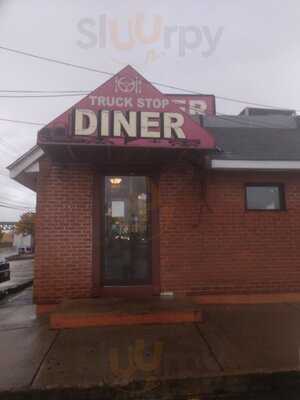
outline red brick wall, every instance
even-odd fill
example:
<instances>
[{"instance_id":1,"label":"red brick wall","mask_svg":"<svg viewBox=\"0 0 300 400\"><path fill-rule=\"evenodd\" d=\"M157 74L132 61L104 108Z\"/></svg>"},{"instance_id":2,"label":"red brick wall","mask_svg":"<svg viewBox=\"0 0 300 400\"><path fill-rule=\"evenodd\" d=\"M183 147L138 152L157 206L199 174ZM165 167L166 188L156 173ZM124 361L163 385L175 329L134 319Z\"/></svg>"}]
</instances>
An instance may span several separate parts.
<instances>
[{"instance_id":1,"label":"red brick wall","mask_svg":"<svg viewBox=\"0 0 300 400\"><path fill-rule=\"evenodd\" d=\"M55 166L43 161L38 182L37 211L36 252L34 291L35 300L38 304L49 303L65 298L78 297L87 297L91 296L92 278L92 221L93 173L90 168L83 166Z\"/></svg>"},{"instance_id":2,"label":"red brick wall","mask_svg":"<svg viewBox=\"0 0 300 400\"><path fill-rule=\"evenodd\" d=\"M161 291L173 291L180 294L247 293L291 291L300 291L300 185L299 174L294 173L284 174L209 171L205 181L197 175L193 175L193 170L188 166L182 165L162 173L160 181L160 235ZM88 297L92 295L92 261L93 201L94 175L90 167L70 165L65 167L50 165L45 162L41 166L38 188L37 249L35 271L35 300L40 304L53 302L64 298L81 297ZM248 182L273 182L285 184L286 194L287 212L245 211L244 186ZM201 190L206 186L206 191Z\"/></svg>"},{"instance_id":3,"label":"red brick wall","mask_svg":"<svg viewBox=\"0 0 300 400\"><path fill-rule=\"evenodd\" d=\"M160 183L161 257L161 291L172 291L182 294L245 293L289 291L300 291L300 182L298 173L262 173L210 171L206 181L206 202L199 192L199 178L193 177L191 171L180 168L162 175ZM245 211L244 185L251 182L268 182L285 183L287 211L280 212L272 211Z\"/></svg>"}]
</instances>

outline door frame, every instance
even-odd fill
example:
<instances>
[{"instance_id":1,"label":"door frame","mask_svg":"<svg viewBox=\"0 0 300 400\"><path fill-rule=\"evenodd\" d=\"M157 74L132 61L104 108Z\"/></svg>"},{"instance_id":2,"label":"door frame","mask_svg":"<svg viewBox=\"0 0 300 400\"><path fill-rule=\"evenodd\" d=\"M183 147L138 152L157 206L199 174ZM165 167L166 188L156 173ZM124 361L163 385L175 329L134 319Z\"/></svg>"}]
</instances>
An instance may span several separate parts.
<instances>
[{"instance_id":1,"label":"door frame","mask_svg":"<svg viewBox=\"0 0 300 400\"><path fill-rule=\"evenodd\" d=\"M101 171L96 171L94 177L93 204L93 257L92 280L93 288L92 293L93 297L147 297L160 294L160 235L159 212L159 172L154 173L148 169L142 168L131 170L129 171L126 167L122 168L113 168L101 169ZM146 176L149 180L151 225L150 234L152 282L146 285L120 286L103 286L102 274L104 239L104 222L103 217L105 188L104 186L105 176L113 176L111 175L126 176L132 175L135 176Z\"/></svg>"}]
</instances>

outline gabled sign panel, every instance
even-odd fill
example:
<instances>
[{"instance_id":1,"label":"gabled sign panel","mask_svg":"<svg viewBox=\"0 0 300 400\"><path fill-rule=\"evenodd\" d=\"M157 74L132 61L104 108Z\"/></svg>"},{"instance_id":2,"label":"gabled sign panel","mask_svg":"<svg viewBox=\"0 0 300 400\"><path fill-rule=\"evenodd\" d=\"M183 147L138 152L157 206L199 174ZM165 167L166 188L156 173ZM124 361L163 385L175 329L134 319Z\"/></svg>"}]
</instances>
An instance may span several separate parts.
<instances>
[{"instance_id":1,"label":"gabled sign panel","mask_svg":"<svg viewBox=\"0 0 300 400\"><path fill-rule=\"evenodd\" d=\"M56 142L99 144L113 146L142 147L157 147L161 148L182 147L211 149L215 147L214 139L201 125L193 120L182 108L182 104L177 105L174 101L178 98L172 98L176 95L164 95L130 66L127 66L117 74L49 124L39 132L38 143L44 144ZM192 107L194 115L198 113L199 109Z\"/></svg>"}]
</instances>

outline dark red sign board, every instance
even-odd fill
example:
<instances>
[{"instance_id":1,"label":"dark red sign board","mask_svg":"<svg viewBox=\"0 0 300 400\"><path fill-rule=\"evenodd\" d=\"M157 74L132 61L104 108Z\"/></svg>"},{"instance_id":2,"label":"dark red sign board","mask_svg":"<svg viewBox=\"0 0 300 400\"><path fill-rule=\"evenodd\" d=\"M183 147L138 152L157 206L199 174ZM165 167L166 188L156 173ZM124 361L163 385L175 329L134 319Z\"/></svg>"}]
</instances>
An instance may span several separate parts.
<instances>
[{"instance_id":1,"label":"dark red sign board","mask_svg":"<svg viewBox=\"0 0 300 400\"><path fill-rule=\"evenodd\" d=\"M181 110L191 115L215 115L216 113L215 100L215 96L211 95L197 94L165 94L165 96L172 100L176 104L177 104L180 109Z\"/></svg>"},{"instance_id":2,"label":"dark red sign board","mask_svg":"<svg viewBox=\"0 0 300 400\"><path fill-rule=\"evenodd\" d=\"M57 140L48 132L60 130L60 143L65 141L70 144L78 142L83 143L135 147L167 148L172 147L188 147L204 149L212 149L216 147L213 137L200 124L193 120L189 114L200 114L200 106L210 114L214 111L214 105L213 96L207 96L206 106L202 97L196 97L192 95L166 95L162 93L130 66L127 66L68 110L51 122L39 132L38 143L43 144ZM124 129L126 121L122 120L123 127L117 118L131 118L131 131ZM116 120L118 124L118 135L115 129ZM132 121L136 121L136 128L133 129ZM182 101L178 105L178 100Z\"/></svg>"}]
</instances>

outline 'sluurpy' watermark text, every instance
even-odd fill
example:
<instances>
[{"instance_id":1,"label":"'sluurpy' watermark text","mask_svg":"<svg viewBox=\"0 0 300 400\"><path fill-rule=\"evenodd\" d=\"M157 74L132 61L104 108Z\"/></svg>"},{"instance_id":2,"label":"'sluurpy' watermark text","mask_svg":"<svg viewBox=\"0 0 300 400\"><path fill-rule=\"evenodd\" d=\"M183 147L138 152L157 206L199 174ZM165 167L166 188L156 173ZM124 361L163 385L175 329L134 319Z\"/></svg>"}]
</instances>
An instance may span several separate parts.
<instances>
[{"instance_id":1,"label":"'sluurpy' watermark text","mask_svg":"<svg viewBox=\"0 0 300 400\"><path fill-rule=\"evenodd\" d=\"M153 57L157 56L156 49L160 49L160 55L164 55L169 50L175 50L179 57L183 57L192 51L199 50L201 55L205 57L211 56L215 51L220 42L224 30L223 26L212 28L207 25L165 25L162 15L154 15L147 20L148 24L146 27L146 18L144 14L137 14L120 23L117 19L111 18L105 14L101 14L98 18L83 18L78 21L77 28L81 36L76 42L79 47L83 49L89 49L97 47L100 49L108 48L120 51L128 51L141 46L145 46L147 57ZM151 22L149 26L149 19Z\"/></svg>"}]
</instances>

